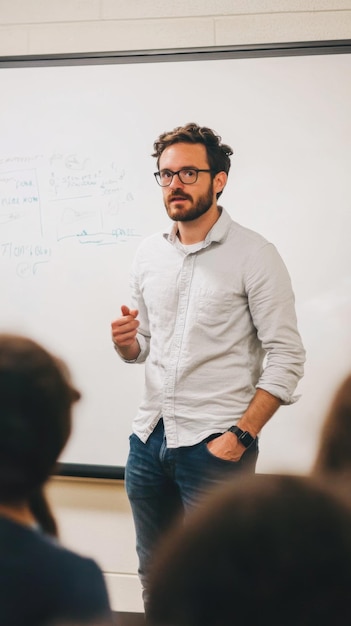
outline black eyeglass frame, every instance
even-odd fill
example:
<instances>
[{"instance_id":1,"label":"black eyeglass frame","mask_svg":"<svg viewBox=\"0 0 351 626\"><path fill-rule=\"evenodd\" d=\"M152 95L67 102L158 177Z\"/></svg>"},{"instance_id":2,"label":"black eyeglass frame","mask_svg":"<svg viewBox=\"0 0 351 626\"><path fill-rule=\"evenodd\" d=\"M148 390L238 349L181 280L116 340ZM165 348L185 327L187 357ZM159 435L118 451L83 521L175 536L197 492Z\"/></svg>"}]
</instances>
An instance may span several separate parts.
<instances>
[{"instance_id":1,"label":"black eyeglass frame","mask_svg":"<svg viewBox=\"0 0 351 626\"><path fill-rule=\"evenodd\" d=\"M194 168L188 167L190 168L182 168L179 170L174 172L166 168L165 171L172 175L170 180L167 184L163 185L161 183L161 178L160 180L161 173L160 171L154 172L155 179L159 186L164 187L170 186L172 182L175 175L177 175L182 184L191 185L196 183L198 179L198 174L201 172L205 172L214 173L214 169L202 169ZM196 176L195 180L191 182L185 181L180 177L181 172L188 172L190 171L195 172Z\"/></svg>"}]
</instances>

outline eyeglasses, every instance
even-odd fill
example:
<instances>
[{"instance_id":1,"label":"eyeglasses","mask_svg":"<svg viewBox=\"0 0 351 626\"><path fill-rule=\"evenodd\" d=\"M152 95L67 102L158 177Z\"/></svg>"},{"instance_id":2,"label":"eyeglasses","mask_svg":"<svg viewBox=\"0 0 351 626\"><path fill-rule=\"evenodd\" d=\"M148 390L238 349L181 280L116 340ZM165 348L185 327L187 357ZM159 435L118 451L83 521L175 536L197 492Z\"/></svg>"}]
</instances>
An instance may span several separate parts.
<instances>
[{"instance_id":1,"label":"eyeglasses","mask_svg":"<svg viewBox=\"0 0 351 626\"><path fill-rule=\"evenodd\" d=\"M184 168L183 168L179 170L174 172L170 170L166 169L159 171L154 173L157 183L162 187L166 187L171 184L174 176L178 175L180 181L184 184L193 184L197 182L199 172L212 172L211 169Z\"/></svg>"}]
</instances>

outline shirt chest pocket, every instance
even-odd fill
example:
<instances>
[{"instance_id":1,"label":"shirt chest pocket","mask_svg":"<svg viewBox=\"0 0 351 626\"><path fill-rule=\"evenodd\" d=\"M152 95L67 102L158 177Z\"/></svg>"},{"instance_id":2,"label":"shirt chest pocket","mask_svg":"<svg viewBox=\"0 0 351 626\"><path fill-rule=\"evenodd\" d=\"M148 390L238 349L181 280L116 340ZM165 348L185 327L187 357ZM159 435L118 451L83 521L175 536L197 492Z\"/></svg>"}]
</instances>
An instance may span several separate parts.
<instances>
[{"instance_id":1,"label":"shirt chest pocket","mask_svg":"<svg viewBox=\"0 0 351 626\"><path fill-rule=\"evenodd\" d=\"M221 290L201 290L196 294L195 309L196 313L195 318L197 323L203 326L213 327L225 324L232 318L233 310L236 298L234 294Z\"/></svg>"}]
</instances>

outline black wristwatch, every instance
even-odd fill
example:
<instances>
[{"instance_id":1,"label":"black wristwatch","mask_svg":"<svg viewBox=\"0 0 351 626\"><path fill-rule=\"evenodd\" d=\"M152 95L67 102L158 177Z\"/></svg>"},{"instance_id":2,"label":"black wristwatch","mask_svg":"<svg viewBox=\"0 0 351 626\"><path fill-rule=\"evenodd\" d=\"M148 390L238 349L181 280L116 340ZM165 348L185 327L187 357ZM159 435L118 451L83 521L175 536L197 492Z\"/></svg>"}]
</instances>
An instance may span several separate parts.
<instances>
[{"instance_id":1,"label":"black wristwatch","mask_svg":"<svg viewBox=\"0 0 351 626\"><path fill-rule=\"evenodd\" d=\"M238 439L245 447L245 448L249 448L253 443L255 439L248 431L244 431L237 426L233 426L228 429L228 430L236 435Z\"/></svg>"}]
</instances>

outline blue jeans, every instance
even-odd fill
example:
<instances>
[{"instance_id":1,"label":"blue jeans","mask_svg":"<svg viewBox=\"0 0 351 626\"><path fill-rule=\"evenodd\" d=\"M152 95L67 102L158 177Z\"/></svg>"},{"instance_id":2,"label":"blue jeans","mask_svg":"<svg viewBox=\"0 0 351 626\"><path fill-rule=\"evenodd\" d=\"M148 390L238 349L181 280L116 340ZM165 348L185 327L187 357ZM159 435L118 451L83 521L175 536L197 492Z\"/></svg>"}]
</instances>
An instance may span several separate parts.
<instances>
[{"instance_id":1,"label":"blue jeans","mask_svg":"<svg viewBox=\"0 0 351 626\"><path fill-rule=\"evenodd\" d=\"M134 433L130 437L130 449L125 472L126 491L131 505L136 534L136 548L139 560L139 567L138 571L143 590L144 603L147 601L147 579L153 551L159 538L174 521L176 516L188 511L195 506L197 501L211 489L244 471L254 473L258 454L257 440L244 454L239 462L224 461L210 453L206 445L216 434L193 446L167 449L162 418L161 419L145 444Z\"/></svg>"}]
</instances>

